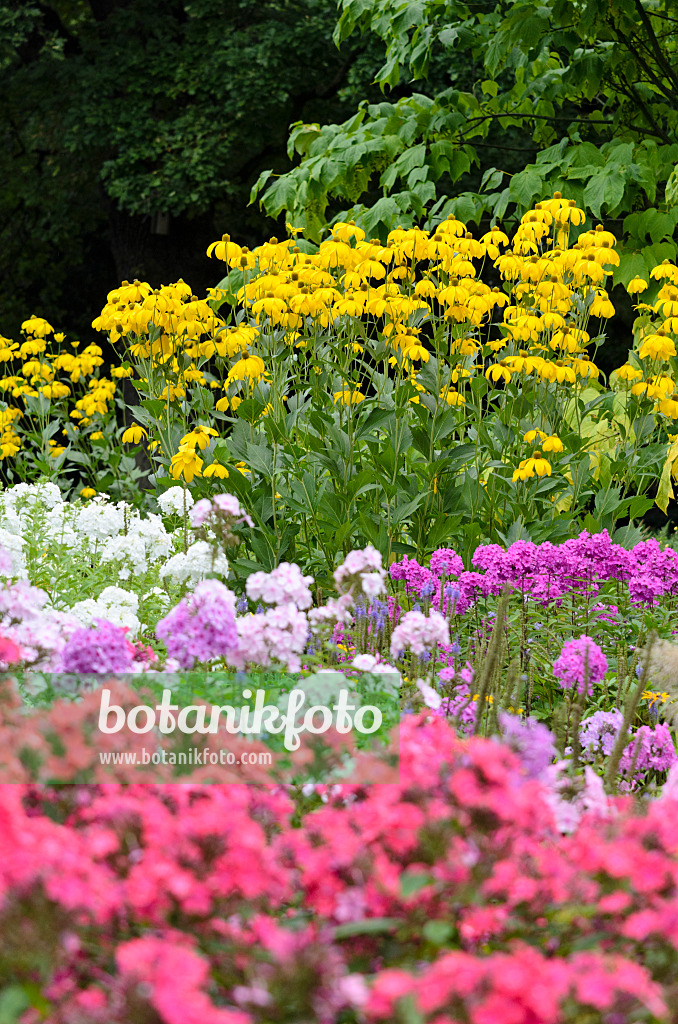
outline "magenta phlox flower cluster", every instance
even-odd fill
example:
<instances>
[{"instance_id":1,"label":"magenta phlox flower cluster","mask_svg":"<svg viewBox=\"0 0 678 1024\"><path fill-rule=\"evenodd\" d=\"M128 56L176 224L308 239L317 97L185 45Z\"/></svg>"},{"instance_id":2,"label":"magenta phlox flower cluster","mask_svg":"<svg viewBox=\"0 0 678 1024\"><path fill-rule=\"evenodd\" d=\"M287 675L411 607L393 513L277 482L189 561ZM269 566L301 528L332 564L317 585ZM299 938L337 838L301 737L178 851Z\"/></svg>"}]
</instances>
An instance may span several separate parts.
<instances>
[{"instance_id":1,"label":"magenta phlox flower cluster","mask_svg":"<svg viewBox=\"0 0 678 1024\"><path fill-rule=\"evenodd\" d=\"M94 628L84 628L76 630L68 640L61 653L60 671L67 673L95 674L108 673L127 673L133 671L134 661L134 648L126 638L126 630L102 619L96 619Z\"/></svg>"},{"instance_id":2,"label":"magenta phlox flower cluster","mask_svg":"<svg viewBox=\"0 0 678 1024\"><path fill-rule=\"evenodd\" d=\"M576 688L579 695L585 691L589 696L593 694L593 688L601 682L608 669L607 659L601 649L592 638L583 634L577 639L571 639L564 644L560 655L553 665L553 672L560 684L565 689Z\"/></svg>"},{"instance_id":3,"label":"magenta phlox flower cluster","mask_svg":"<svg viewBox=\"0 0 678 1024\"><path fill-rule=\"evenodd\" d=\"M420 595L424 588L428 588L433 596L433 601L440 601L440 581L445 578L455 577L464 571L463 559L452 549L441 548L434 552L430 560L430 568L426 568L413 559L405 555L401 561L392 563L389 569L390 576L395 581L404 581L407 593Z\"/></svg>"},{"instance_id":4,"label":"magenta phlox flower cluster","mask_svg":"<svg viewBox=\"0 0 678 1024\"><path fill-rule=\"evenodd\" d=\"M441 548L434 552L430 560L430 570L438 578L454 576L455 577L465 570L462 558L452 549Z\"/></svg>"},{"instance_id":5,"label":"magenta phlox flower cluster","mask_svg":"<svg viewBox=\"0 0 678 1024\"><path fill-rule=\"evenodd\" d=\"M405 582L406 593L420 595L422 589L427 585L438 582L436 575L430 570L419 564L415 559L410 559L406 554L401 561L392 563L389 569L390 577L396 581L401 581Z\"/></svg>"},{"instance_id":6,"label":"magenta phlox flower cluster","mask_svg":"<svg viewBox=\"0 0 678 1024\"><path fill-rule=\"evenodd\" d=\"M238 635L235 618L235 596L221 581L209 579L197 584L193 593L182 599L156 626L156 635L165 642L169 657L176 658L181 668L192 668L196 662L205 662L228 655L238 648Z\"/></svg>"},{"instance_id":7,"label":"magenta phlox flower cluster","mask_svg":"<svg viewBox=\"0 0 678 1024\"><path fill-rule=\"evenodd\" d=\"M623 752L619 768L621 774L627 776L632 782L649 771L661 772L670 770L678 761L672 737L668 725L664 723L660 723L653 727L642 725L636 732L632 740Z\"/></svg>"},{"instance_id":8,"label":"magenta phlox flower cluster","mask_svg":"<svg viewBox=\"0 0 678 1024\"><path fill-rule=\"evenodd\" d=\"M403 581L408 594L420 597L429 595L433 584L432 606L445 613L463 614L477 599L500 595L506 585L541 603L559 601L571 594L588 600L596 597L602 584L613 579L628 585L631 602L652 607L663 596L678 593L678 553L669 548L662 550L657 540L642 541L629 551L612 541L607 531L592 535L584 530L579 536L559 544L517 541L506 549L497 544L481 545L474 552L471 571L464 571L458 555L446 548L432 554L430 569L407 557L390 566L393 581ZM445 574L454 576L454 601L440 592L439 579Z\"/></svg>"},{"instance_id":9,"label":"magenta phlox flower cluster","mask_svg":"<svg viewBox=\"0 0 678 1024\"><path fill-rule=\"evenodd\" d=\"M288 671L297 672L301 667L301 657L309 640L309 626L307 616L290 601L270 608L259 614L239 617L236 622L238 639L237 648L227 651L228 662L234 667L242 669L249 664L267 668L276 661L285 665Z\"/></svg>"},{"instance_id":10,"label":"magenta phlox flower cluster","mask_svg":"<svg viewBox=\"0 0 678 1024\"><path fill-rule=\"evenodd\" d=\"M407 612L392 632L390 649L393 657L400 658L406 650L418 656L432 651L438 644L449 644L450 640L448 625L444 617L432 609L428 616L418 611Z\"/></svg>"},{"instance_id":11,"label":"magenta phlox flower cluster","mask_svg":"<svg viewBox=\"0 0 678 1024\"><path fill-rule=\"evenodd\" d=\"M439 710L435 713L452 721L459 735L468 736L472 734L475 726L478 704L472 700L469 687L462 684L456 688L453 696L443 699Z\"/></svg>"},{"instance_id":12,"label":"magenta phlox flower cluster","mask_svg":"<svg viewBox=\"0 0 678 1024\"><path fill-rule=\"evenodd\" d=\"M255 572L248 577L246 584L247 596L254 601L262 601L267 604L279 605L290 602L300 609L306 609L311 606L313 599L309 586L313 581L313 576L303 576L298 564L283 562L270 573L260 572Z\"/></svg>"}]
</instances>

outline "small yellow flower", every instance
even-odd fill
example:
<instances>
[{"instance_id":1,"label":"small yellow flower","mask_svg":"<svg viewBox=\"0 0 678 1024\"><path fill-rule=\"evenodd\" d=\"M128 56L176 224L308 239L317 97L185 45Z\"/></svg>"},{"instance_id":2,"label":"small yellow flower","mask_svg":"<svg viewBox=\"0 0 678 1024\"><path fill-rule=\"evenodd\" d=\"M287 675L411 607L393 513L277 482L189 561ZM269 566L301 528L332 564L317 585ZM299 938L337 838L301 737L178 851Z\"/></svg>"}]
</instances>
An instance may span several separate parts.
<instances>
[{"instance_id":1,"label":"small yellow flower","mask_svg":"<svg viewBox=\"0 0 678 1024\"><path fill-rule=\"evenodd\" d=\"M648 288L648 283L643 278L636 276L627 284L626 288L628 295L640 294Z\"/></svg>"},{"instance_id":2,"label":"small yellow flower","mask_svg":"<svg viewBox=\"0 0 678 1024\"><path fill-rule=\"evenodd\" d=\"M564 445L560 438L555 435L543 436L541 447L546 452L562 452L564 449Z\"/></svg>"},{"instance_id":3,"label":"small yellow flower","mask_svg":"<svg viewBox=\"0 0 678 1024\"><path fill-rule=\"evenodd\" d=\"M449 406L459 406L465 404L466 399L456 389L444 388L441 392L440 397L444 399Z\"/></svg>"},{"instance_id":4,"label":"small yellow flower","mask_svg":"<svg viewBox=\"0 0 678 1024\"><path fill-rule=\"evenodd\" d=\"M356 405L362 402L366 397L358 390L344 389L334 393L333 397L335 405L339 403L346 405Z\"/></svg>"},{"instance_id":5,"label":"small yellow flower","mask_svg":"<svg viewBox=\"0 0 678 1024\"><path fill-rule=\"evenodd\" d=\"M104 439L104 435L102 431L95 431L90 435L90 439L93 440L100 440Z\"/></svg>"},{"instance_id":6,"label":"small yellow flower","mask_svg":"<svg viewBox=\"0 0 678 1024\"><path fill-rule=\"evenodd\" d=\"M203 475L206 478L215 476L219 479L224 479L229 477L229 473L226 467L216 462L214 462L205 468Z\"/></svg>"},{"instance_id":7,"label":"small yellow flower","mask_svg":"<svg viewBox=\"0 0 678 1024\"><path fill-rule=\"evenodd\" d=\"M202 476L201 469L203 461L197 454L194 448L181 447L176 455L172 457L169 470L170 474L174 479L179 479L182 475L188 484L193 480L194 476Z\"/></svg>"},{"instance_id":8,"label":"small yellow flower","mask_svg":"<svg viewBox=\"0 0 678 1024\"><path fill-rule=\"evenodd\" d=\"M262 377L265 371L265 365L261 357L250 354L243 357L234 364L229 372L228 377L229 382L233 380L243 380L245 379L256 380Z\"/></svg>"},{"instance_id":9,"label":"small yellow flower","mask_svg":"<svg viewBox=\"0 0 678 1024\"><path fill-rule=\"evenodd\" d=\"M535 475L540 476L551 475L552 471L551 465L543 456L539 450L533 452L532 457L522 461L517 469L513 473L513 481L519 480L523 481Z\"/></svg>"},{"instance_id":10,"label":"small yellow flower","mask_svg":"<svg viewBox=\"0 0 678 1024\"><path fill-rule=\"evenodd\" d=\"M524 434L524 441L528 443L533 443L538 437L542 442L547 435L542 431L538 429L532 429Z\"/></svg>"},{"instance_id":11,"label":"small yellow flower","mask_svg":"<svg viewBox=\"0 0 678 1024\"><path fill-rule=\"evenodd\" d=\"M133 424L122 434L122 443L129 443L138 444L143 439L148 437L147 431L141 426L137 424Z\"/></svg>"},{"instance_id":12,"label":"small yellow flower","mask_svg":"<svg viewBox=\"0 0 678 1024\"><path fill-rule=\"evenodd\" d=\"M215 429L201 426L197 426L182 438L180 443L182 447L186 446L192 448L198 447L202 451L210 445L210 437L217 437L218 433Z\"/></svg>"},{"instance_id":13,"label":"small yellow flower","mask_svg":"<svg viewBox=\"0 0 678 1024\"><path fill-rule=\"evenodd\" d=\"M66 448L57 444L54 440L50 440L49 443L51 450L49 454L51 458L55 459L57 458L66 451Z\"/></svg>"},{"instance_id":14,"label":"small yellow flower","mask_svg":"<svg viewBox=\"0 0 678 1024\"><path fill-rule=\"evenodd\" d=\"M42 338L53 333L53 327L45 320L34 315L21 324L21 330L35 337Z\"/></svg>"},{"instance_id":15,"label":"small yellow flower","mask_svg":"<svg viewBox=\"0 0 678 1024\"><path fill-rule=\"evenodd\" d=\"M488 380L496 383L498 380L502 380L508 383L511 378L512 372L511 368L500 363L492 365L486 370L485 375Z\"/></svg>"},{"instance_id":16,"label":"small yellow flower","mask_svg":"<svg viewBox=\"0 0 678 1024\"><path fill-rule=\"evenodd\" d=\"M678 418L678 400L668 398L661 400L658 404L659 410L662 414L672 418Z\"/></svg>"},{"instance_id":17,"label":"small yellow flower","mask_svg":"<svg viewBox=\"0 0 678 1024\"><path fill-rule=\"evenodd\" d=\"M247 466L245 462L242 461L235 463L235 468L242 474L251 474L251 470Z\"/></svg>"},{"instance_id":18,"label":"small yellow flower","mask_svg":"<svg viewBox=\"0 0 678 1024\"><path fill-rule=\"evenodd\" d=\"M613 372L616 379L630 381L637 380L642 378L642 370L637 369L628 363L628 362Z\"/></svg>"},{"instance_id":19,"label":"small yellow flower","mask_svg":"<svg viewBox=\"0 0 678 1024\"><path fill-rule=\"evenodd\" d=\"M80 495L84 498L90 498L95 496L97 492L94 488L90 487L85 487L80 490Z\"/></svg>"},{"instance_id":20,"label":"small yellow flower","mask_svg":"<svg viewBox=\"0 0 678 1024\"><path fill-rule=\"evenodd\" d=\"M664 361L676 355L676 350L675 345L669 337L663 334L657 333L653 333L644 338L638 353L640 359L644 358L657 359Z\"/></svg>"}]
</instances>

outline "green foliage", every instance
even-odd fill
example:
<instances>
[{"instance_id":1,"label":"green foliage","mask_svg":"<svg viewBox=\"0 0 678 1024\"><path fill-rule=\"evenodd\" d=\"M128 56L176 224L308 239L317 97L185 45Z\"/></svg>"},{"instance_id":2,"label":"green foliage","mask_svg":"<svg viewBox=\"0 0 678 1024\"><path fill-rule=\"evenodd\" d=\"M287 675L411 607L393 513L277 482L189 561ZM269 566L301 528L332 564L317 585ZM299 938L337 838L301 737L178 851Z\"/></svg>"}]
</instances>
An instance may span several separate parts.
<instances>
[{"instance_id":1,"label":"green foliage","mask_svg":"<svg viewBox=\"0 0 678 1024\"><path fill-rule=\"evenodd\" d=\"M594 0L513 0L471 6L454 0L343 0L334 38L338 46L356 33L377 35L386 45L386 60L375 78L384 91L409 78L421 91L389 102L361 104L357 114L340 124L293 126L289 150L301 158L297 166L271 183L262 179L252 192L272 216L282 211L311 238L318 239L326 209L338 219L352 218L369 232L382 233L398 224L408 226L422 218L423 209L436 219L458 209L445 193L482 161L482 147L496 146L529 133L539 152L535 162L513 175L494 167L486 168L479 192L464 197L466 219L503 218L509 205L519 214L536 201L560 189L590 211L594 218L623 219L628 251L646 260L648 247L665 244L668 258L676 254L671 241L678 217L678 73L678 38L670 0L620 0L605 6ZM443 56L452 66L464 62L474 70L470 88L440 87L426 82L431 66ZM628 219L648 206L651 214L640 223ZM626 280L628 267L623 260L614 282ZM375 187L384 197L374 203Z\"/></svg>"}]
</instances>

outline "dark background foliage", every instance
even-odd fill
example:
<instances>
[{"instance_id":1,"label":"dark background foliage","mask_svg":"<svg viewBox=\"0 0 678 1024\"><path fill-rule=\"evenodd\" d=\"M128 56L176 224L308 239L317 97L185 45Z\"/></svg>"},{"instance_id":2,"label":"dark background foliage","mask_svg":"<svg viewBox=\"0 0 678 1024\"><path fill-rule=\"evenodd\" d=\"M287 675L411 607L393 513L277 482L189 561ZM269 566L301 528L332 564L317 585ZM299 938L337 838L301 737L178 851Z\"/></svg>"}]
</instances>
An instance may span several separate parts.
<instances>
[{"instance_id":1,"label":"dark background foliage","mask_svg":"<svg viewBox=\"0 0 678 1024\"><path fill-rule=\"evenodd\" d=\"M109 291L123 279L144 278L156 286L184 277L198 293L220 278L220 267L206 258L206 245L226 232L252 248L285 224L248 205L249 190L262 169L286 170L288 125L296 120L342 120L362 98L381 95L372 83L385 48L376 37L357 40L337 51L331 38L337 15L334 5L326 0L160 0L2 0L0 14L0 333L15 337L21 321L34 311L62 329L85 334Z\"/></svg>"}]
</instances>

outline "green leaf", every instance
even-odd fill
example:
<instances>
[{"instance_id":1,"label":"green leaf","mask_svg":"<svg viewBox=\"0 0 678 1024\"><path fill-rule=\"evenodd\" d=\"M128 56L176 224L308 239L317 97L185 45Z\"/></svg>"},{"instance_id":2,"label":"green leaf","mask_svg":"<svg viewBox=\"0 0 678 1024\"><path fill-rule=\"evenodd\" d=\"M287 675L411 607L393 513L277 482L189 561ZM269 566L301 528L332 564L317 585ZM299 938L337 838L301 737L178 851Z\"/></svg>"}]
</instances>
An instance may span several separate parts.
<instances>
[{"instance_id":1,"label":"green leaf","mask_svg":"<svg viewBox=\"0 0 678 1024\"><path fill-rule=\"evenodd\" d=\"M509 187L510 195L519 203L524 207L529 207L532 203L534 198L540 194L543 184L541 177L535 169L528 168L523 171L512 176Z\"/></svg>"},{"instance_id":2,"label":"green leaf","mask_svg":"<svg viewBox=\"0 0 678 1024\"><path fill-rule=\"evenodd\" d=\"M401 922L395 918L390 918L383 917L379 918L371 918L349 922L337 926L334 930L334 938L339 940L359 935L369 935L390 932L399 926Z\"/></svg>"},{"instance_id":3,"label":"green leaf","mask_svg":"<svg viewBox=\"0 0 678 1024\"><path fill-rule=\"evenodd\" d=\"M406 898L415 894L432 883L433 879L431 875L426 873L405 871L400 878L400 888L402 896Z\"/></svg>"},{"instance_id":4,"label":"green leaf","mask_svg":"<svg viewBox=\"0 0 678 1024\"><path fill-rule=\"evenodd\" d=\"M632 520L642 517L649 509L653 507L654 503L653 499L641 495L637 495L631 499L629 509L629 518Z\"/></svg>"},{"instance_id":5,"label":"green leaf","mask_svg":"<svg viewBox=\"0 0 678 1024\"><path fill-rule=\"evenodd\" d=\"M433 945L440 947L444 946L449 940L454 933L454 927L449 921L441 920L430 920L425 922L422 931L424 938Z\"/></svg>"}]
</instances>

